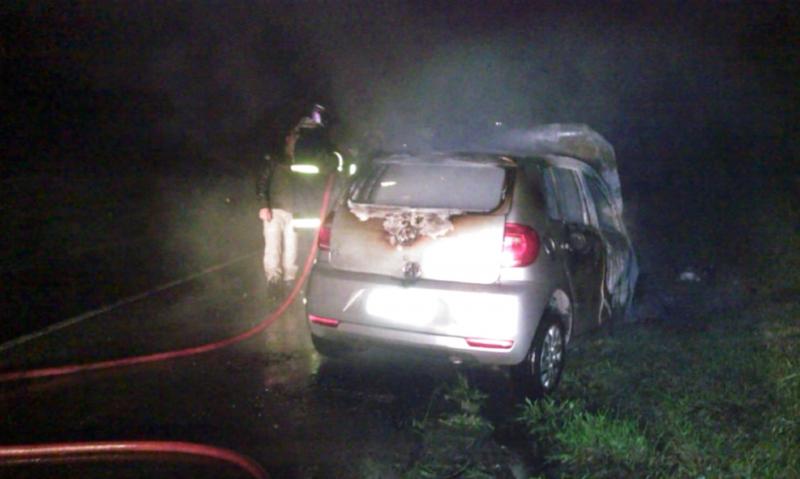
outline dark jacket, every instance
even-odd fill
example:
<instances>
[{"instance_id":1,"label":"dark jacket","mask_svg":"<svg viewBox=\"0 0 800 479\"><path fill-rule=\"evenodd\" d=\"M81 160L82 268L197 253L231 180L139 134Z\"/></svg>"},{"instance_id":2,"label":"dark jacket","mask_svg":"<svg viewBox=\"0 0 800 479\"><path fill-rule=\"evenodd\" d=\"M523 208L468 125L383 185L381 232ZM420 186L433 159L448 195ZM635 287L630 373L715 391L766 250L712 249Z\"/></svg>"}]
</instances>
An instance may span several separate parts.
<instances>
[{"instance_id":1,"label":"dark jacket","mask_svg":"<svg viewBox=\"0 0 800 479\"><path fill-rule=\"evenodd\" d=\"M257 182L257 194L261 202L262 207L274 209L282 209L291 212L294 210L293 185L294 176L291 171L291 166L289 161L267 155L264 159L264 163Z\"/></svg>"}]
</instances>

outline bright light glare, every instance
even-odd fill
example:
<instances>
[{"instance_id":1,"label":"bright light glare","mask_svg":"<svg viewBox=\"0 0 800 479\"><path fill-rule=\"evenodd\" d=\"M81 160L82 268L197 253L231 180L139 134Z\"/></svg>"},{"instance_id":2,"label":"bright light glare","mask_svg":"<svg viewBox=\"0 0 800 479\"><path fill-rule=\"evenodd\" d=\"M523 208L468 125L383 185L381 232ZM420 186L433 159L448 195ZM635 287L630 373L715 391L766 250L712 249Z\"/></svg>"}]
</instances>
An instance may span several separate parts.
<instances>
[{"instance_id":1,"label":"bright light glare","mask_svg":"<svg viewBox=\"0 0 800 479\"><path fill-rule=\"evenodd\" d=\"M366 303L366 310L369 315L406 325L419 325L431 323L439 311L439 303L436 295L429 291L403 288L378 288L369 293Z\"/></svg>"},{"instance_id":2,"label":"bright light glare","mask_svg":"<svg viewBox=\"0 0 800 479\"><path fill-rule=\"evenodd\" d=\"M498 240L489 227L481 231L463 232L460 238L456 241L452 241L446 236L430 243L425 249L421 263L422 268L428 278L435 279L446 279L457 278L461 281L486 284L494 282L499 275L500 255L501 251L497 244Z\"/></svg>"},{"instance_id":3,"label":"bright light glare","mask_svg":"<svg viewBox=\"0 0 800 479\"><path fill-rule=\"evenodd\" d=\"M518 297L511 295L471 292L453 292L447 295L447 305L450 315L458 319L459 325L468 335L481 338L507 338L514 337L517 332L517 323L520 309Z\"/></svg>"},{"instance_id":4,"label":"bright light glare","mask_svg":"<svg viewBox=\"0 0 800 479\"><path fill-rule=\"evenodd\" d=\"M428 329L438 329L450 335L477 338L485 338L485 341L498 340L507 341L518 333L518 322L520 310L519 300L516 296L483 292L463 292L394 287L383 287L372 290L367 296L365 307L367 314L374 317L388 320L399 326L424 327Z\"/></svg>"},{"instance_id":5,"label":"bright light glare","mask_svg":"<svg viewBox=\"0 0 800 479\"><path fill-rule=\"evenodd\" d=\"M353 163L349 165L349 170L348 172L350 176L354 175L356 173L357 169L357 168L356 164Z\"/></svg>"},{"instance_id":6,"label":"bright light glare","mask_svg":"<svg viewBox=\"0 0 800 479\"><path fill-rule=\"evenodd\" d=\"M291 167L291 171L296 173L307 174L319 174L319 169L317 166L308 164L292 164Z\"/></svg>"},{"instance_id":7,"label":"bright light glare","mask_svg":"<svg viewBox=\"0 0 800 479\"><path fill-rule=\"evenodd\" d=\"M320 218L296 218L292 220L292 226L296 229L315 229L319 227L320 223Z\"/></svg>"},{"instance_id":8,"label":"bright light glare","mask_svg":"<svg viewBox=\"0 0 800 479\"><path fill-rule=\"evenodd\" d=\"M382 181L380 184L381 187L387 187L394 186L398 183L395 181Z\"/></svg>"}]
</instances>

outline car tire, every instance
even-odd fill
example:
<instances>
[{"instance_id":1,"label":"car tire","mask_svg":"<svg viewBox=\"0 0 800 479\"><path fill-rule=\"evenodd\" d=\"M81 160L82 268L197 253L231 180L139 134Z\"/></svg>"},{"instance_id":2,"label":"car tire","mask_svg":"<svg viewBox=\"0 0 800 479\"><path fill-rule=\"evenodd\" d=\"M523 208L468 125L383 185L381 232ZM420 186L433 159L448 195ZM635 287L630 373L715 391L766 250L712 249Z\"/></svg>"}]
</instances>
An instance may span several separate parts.
<instances>
[{"instance_id":1,"label":"car tire","mask_svg":"<svg viewBox=\"0 0 800 479\"><path fill-rule=\"evenodd\" d=\"M564 367L566 356L566 338L563 324L558 318L548 314L542 318L529 350L524 361L512 368L512 378L518 391L529 398L540 398L552 392L559 383Z\"/></svg>"},{"instance_id":2,"label":"car tire","mask_svg":"<svg viewBox=\"0 0 800 479\"><path fill-rule=\"evenodd\" d=\"M312 335L311 337L312 343L316 351L323 356L330 358L339 358L345 356L351 352L350 348L333 342L317 336Z\"/></svg>"}]
</instances>

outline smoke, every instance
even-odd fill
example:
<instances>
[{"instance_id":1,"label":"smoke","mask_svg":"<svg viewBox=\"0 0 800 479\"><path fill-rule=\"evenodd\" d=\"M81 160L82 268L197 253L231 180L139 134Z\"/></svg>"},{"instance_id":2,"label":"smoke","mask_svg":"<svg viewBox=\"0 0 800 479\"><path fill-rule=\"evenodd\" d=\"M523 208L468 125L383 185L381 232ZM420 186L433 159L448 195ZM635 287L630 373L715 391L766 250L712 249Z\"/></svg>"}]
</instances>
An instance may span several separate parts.
<instances>
[{"instance_id":1,"label":"smoke","mask_svg":"<svg viewBox=\"0 0 800 479\"><path fill-rule=\"evenodd\" d=\"M680 23L690 16L684 15L665 23L656 12L644 12L632 18L619 18L594 8L569 12L526 12L517 18L490 8L469 13L451 11L420 14L408 8L381 5L381 10L344 7L298 18L297 27L310 49L320 52L323 74L330 78L330 95L344 125L346 141L358 141L359 137L377 129L392 145L436 139L448 147L466 146L489 126L499 123L515 127L552 122L586 122L603 133L623 151L643 146L633 125L674 132L673 137L733 118L730 99L742 97L742 84L751 85L745 68L731 76L725 68L737 54L736 47L706 41L697 20ZM649 163L640 170L650 172L660 155L647 154ZM620 155L624 160L634 155Z\"/></svg>"},{"instance_id":2,"label":"smoke","mask_svg":"<svg viewBox=\"0 0 800 479\"><path fill-rule=\"evenodd\" d=\"M481 129L498 122L514 127L550 122L586 122L602 133L620 150L621 161L639 156L649 164L636 172L647 175L670 167L666 152L678 144L713 143L714 130L733 131L764 129L763 135L796 137L796 130L784 128L798 94L793 82L799 63L791 41L797 32L797 8L787 5L756 5L733 3L688 6L641 3L598 5L592 2L575 2L571 6L476 2L454 5L431 2L308 2L228 2L81 4L56 10L45 3L32 2L25 19L20 8L17 33L36 45L8 48L13 57L32 49L40 59L83 87L130 92L129 103L152 102L148 95L167 97L166 105L155 103L154 126L166 142L190 144L201 156L242 155L262 147L264 131L285 120L277 114L284 104L299 100L323 102L339 117L335 124L342 142L356 142L377 130L397 144L416 138L457 146L479 134ZM48 27L35 34L35 22Z\"/></svg>"},{"instance_id":3,"label":"smoke","mask_svg":"<svg viewBox=\"0 0 800 479\"><path fill-rule=\"evenodd\" d=\"M166 258L190 272L261 246L253 182L272 130L286 125L285 104L320 101L335 117L331 125L342 152L378 141L388 148L405 144L413 148L466 148L498 124L512 128L551 122L588 123L616 147L627 221L642 259L643 268L751 264L753 273L784 279L800 268L790 246L796 242L798 119L800 63L798 6L791 2L572 2L565 8L562 2L391 2L345 1L45 2L34 0L0 5L6 29L2 46L6 162L1 172L10 189L7 224L12 225L7 257L51 264L85 252L118 257L130 240L147 240L152 258ZM54 177L77 188L57 191L49 186ZM119 281L129 281L136 274L118 274ZM132 263L130 273L144 268Z\"/></svg>"},{"instance_id":4,"label":"smoke","mask_svg":"<svg viewBox=\"0 0 800 479\"><path fill-rule=\"evenodd\" d=\"M797 14L790 6L734 4L696 6L575 3L570 8L475 2L456 5L404 2L306 2L269 2L195 3L149 10L123 6L115 18L136 19L126 32L147 32L153 40L133 42L140 54L126 53L127 66L116 63L114 81L141 84L141 88L164 93L173 107L159 116L156 126L165 141L186 149L172 161L195 169L204 161L209 175L232 172L239 176L253 173L253 166L264 153L269 130L288 120L278 114L285 104L298 101L323 102L334 115L335 141L344 147L358 148L378 137L388 147L465 149L496 125L515 127L554 122L588 123L616 147L623 190L634 231L654 244L666 245L700 235L724 244L725 225L731 224L731 205L739 205L770 181L765 175L790 173L785 158L797 151L796 103L797 53L789 40L797 30Z\"/></svg>"},{"instance_id":5,"label":"smoke","mask_svg":"<svg viewBox=\"0 0 800 479\"><path fill-rule=\"evenodd\" d=\"M686 9L667 6L627 5L625 15L614 6L574 5L570 8L507 4L454 6L379 2L310 2L234 2L223 7L210 3L192 3L183 11L165 10L158 43L148 50L144 78L148 87L168 93L175 112L160 125L169 137L190 141L206 154L220 145L235 149L258 143L267 129L286 119L276 117L282 105L298 101L325 103L336 116L337 140L352 145L377 132L392 146L407 143L462 147L496 123L514 127L551 122L585 122L602 133L619 149L621 161L639 156L645 165L625 165L649 176L670 168L665 149L678 144L686 150L714 134L710 129L746 130L748 119L775 87L764 84L756 52L746 50L752 32L765 36L766 25L781 20L781 8L766 11L733 5ZM666 130L672 138L663 142Z\"/></svg>"}]
</instances>

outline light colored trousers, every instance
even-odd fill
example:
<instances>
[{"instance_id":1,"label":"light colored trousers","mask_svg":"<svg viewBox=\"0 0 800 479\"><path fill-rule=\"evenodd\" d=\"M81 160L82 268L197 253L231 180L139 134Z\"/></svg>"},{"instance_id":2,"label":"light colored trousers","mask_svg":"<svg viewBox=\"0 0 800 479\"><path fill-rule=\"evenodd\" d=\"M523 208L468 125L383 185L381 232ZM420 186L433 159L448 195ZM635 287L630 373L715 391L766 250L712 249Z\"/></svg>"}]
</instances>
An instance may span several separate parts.
<instances>
[{"instance_id":1,"label":"light colored trousers","mask_svg":"<svg viewBox=\"0 0 800 479\"><path fill-rule=\"evenodd\" d=\"M265 272L268 282L287 281L295 280L298 268L296 264L297 254L297 236L292 225L292 213L279 209L273 209L271 221L263 221L263 231L265 243L265 248L263 261Z\"/></svg>"}]
</instances>

